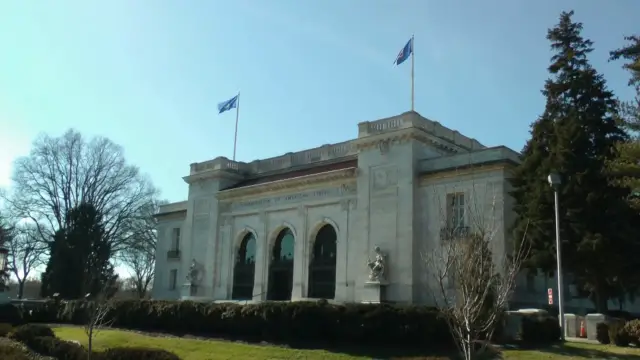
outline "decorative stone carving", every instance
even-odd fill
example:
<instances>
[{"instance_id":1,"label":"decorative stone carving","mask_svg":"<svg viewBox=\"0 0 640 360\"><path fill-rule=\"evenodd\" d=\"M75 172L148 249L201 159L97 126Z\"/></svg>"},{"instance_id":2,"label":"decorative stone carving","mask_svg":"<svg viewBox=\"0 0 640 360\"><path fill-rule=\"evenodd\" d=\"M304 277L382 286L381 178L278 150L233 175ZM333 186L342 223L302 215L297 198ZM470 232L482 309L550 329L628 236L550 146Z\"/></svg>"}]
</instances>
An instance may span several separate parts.
<instances>
[{"instance_id":1,"label":"decorative stone carving","mask_svg":"<svg viewBox=\"0 0 640 360\"><path fill-rule=\"evenodd\" d=\"M209 213L209 206L210 202L208 198L200 198L195 200L195 204L194 206L195 210L195 214L205 214Z\"/></svg>"},{"instance_id":2,"label":"decorative stone carving","mask_svg":"<svg viewBox=\"0 0 640 360\"><path fill-rule=\"evenodd\" d=\"M350 201L351 209L353 210L357 209L357 199L351 199Z\"/></svg>"},{"instance_id":3,"label":"decorative stone carving","mask_svg":"<svg viewBox=\"0 0 640 360\"><path fill-rule=\"evenodd\" d=\"M306 211L306 207L303 205L299 205L297 208L298 216L303 217L305 216Z\"/></svg>"},{"instance_id":4,"label":"decorative stone carving","mask_svg":"<svg viewBox=\"0 0 640 360\"><path fill-rule=\"evenodd\" d=\"M259 212L259 218L261 223L265 224L267 220L267 212L263 210Z\"/></svg>"},{"instance_id":5,"label":"decorative stone carving","mask_svg":"<svg viewBox=\"0 0 640 360\"><path fill-rule=\"evenodd\" d=\"M372 175L373 188L377 190L384 189L388 187L393 186L397 184L397 171L395 167L385 166L387 167L377 168L372 171Z\"/></svg>"},{"instance_id":6,"label":"decorative stone carving","mask_svg":"<svg viewBox=\"0 0 640 360\"><path fill-rule=\"evenodd\" d=\"M388 139L384 139L386 140L381 140L378 142L378 146L380 153L384 155L388 153L389 152L390 144L390 140Z\"/></svg>"},{"instance_id":7,"label":"decorative stone carving","mask_svg":"<svg viewBox=\"0 0 640 360\"><path fill-rule=\"evenodd\" d=\"M385 261L386 256L381 250L379 246L375 246L374 251L376 255L373 261L369 258L367 262L367 265L369 269L369 280L375 282L381 282L385 280L386 260Z\"/></svg>"},{"instance_id":8,"label":"decorative stone carving","mask_svg":"<svg viewBox=\"0 0 640 360\"><path fill-rule=\"evenodd\" d=\"M342 199L340 202L342 211L345 211L349 210L349 206L351 202L350 200L346 199Z\"/></svg>"},{"instance_id":9,"label":"decorative stone carving","mask_svg":"<svg viewBox=\"0 0 640 360\"><path fill-rule=\"evenodd\" d=\"M342 195L353 194L357 193L356 192L356 185L353 183L349 184L342 184L341 187L341 191Z\"/></svg>"}]
</instances>

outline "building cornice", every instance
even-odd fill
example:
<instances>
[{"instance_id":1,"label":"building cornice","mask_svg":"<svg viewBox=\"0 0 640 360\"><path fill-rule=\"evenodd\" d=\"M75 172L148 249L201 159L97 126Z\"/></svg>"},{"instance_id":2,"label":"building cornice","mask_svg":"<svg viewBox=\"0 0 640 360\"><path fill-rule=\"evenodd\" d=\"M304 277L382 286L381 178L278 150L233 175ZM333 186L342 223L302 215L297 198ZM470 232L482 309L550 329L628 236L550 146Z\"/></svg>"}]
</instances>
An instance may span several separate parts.
<instances>
[{"instance_id":1,"label":"building cornice","mask_svg":"<svg viewBox=\"0 0 640 360\"><path fill-rule=\"evenodd\" d=\"M190 185L200 181L214 179L227 179L237 181L243 180L244 176L240 174L234 173L228 171L215 169L217 170L211 170L200 172L190 175L182 177L186 183Z\"/></svg>"},{"instance_id":2,"label":"building cornice","mask_svg":"<svg viewBox=\"0 0 640 360\"><path fill-rule=\"evenodd\" d=\"M400 144L411 140L415 140L443 151L447 154L454 154L468 151L461 147L453 144L451 142L441 139L422 130L417 128L406 128L395 131L376 134L354 140L358 150L365 150L374 147L378 147L388 145Z\"/></svg>"},{"instance_id":3,"label":"building cornice","mask_svg":"<svg viewBox=\"0 0 640 360\"><path fill-rule=\"evenodd\" d=\"M436 180L441 180L455 178L463 176L479 174L496 171L503 171L508 172L518 165L508 160L499 160L484 163L472 164L465 166L428 172L423 173L419 175L419 185L425 185Z\"/></svg>"},{"instance_id":4,"label":"building cornice","mask_svg":"<svg viewBox=\"0 0 640 360\"><path fill-rule=\"evenodd\" d=\"M159 221L166 220L173 220L182 219L186 217L187 210L186 209L184 210L180 210L161 213L154 214L153 217L159 220Z\"/></svg>"},{"instance_id":5,"label":"building cornice","mask_svg":"<svg viewBox=\"0 0 640 360\"><path fill-rule=\"evenodd\" d=\"M342 169L329 171L321 173L291 178L264 183L231 189L218 192L216 196L220 200L224 201L241 197L263 194L284 190L291 191L291 189L301 187L310 187L317 184L342 180L351 180L355 181L358 171L356 167Z\"/></svg>"}]
</instances>

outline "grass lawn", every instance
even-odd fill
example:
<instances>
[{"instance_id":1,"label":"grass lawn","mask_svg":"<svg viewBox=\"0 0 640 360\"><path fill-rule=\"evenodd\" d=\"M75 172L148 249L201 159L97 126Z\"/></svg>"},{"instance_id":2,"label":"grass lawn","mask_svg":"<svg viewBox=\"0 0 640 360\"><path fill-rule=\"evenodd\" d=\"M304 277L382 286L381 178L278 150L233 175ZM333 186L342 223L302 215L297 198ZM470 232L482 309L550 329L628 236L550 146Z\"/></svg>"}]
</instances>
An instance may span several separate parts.
<instances>
[{"instance_id":1,"label":"grass lawn","mask_svg":"<svg viewBox=\"0 0 640 360\"><path fill-rule=\"evenodd\" d=\"M401 356L390 354L373 354L364 351L358 352L353 350L346 352L320 350L294 349L274 346L245 344L241 343L211 340L201 340L184 338L149 336L132 332L116 330L101 330L94 340L94 346L96 350L102 350L106 348L118 346L140 346L154 348L161 348L175 353L185 360L208 360L239 359L262 360L288 359L323 360L341 359L345 360L368 359L378 356L385 359L404 360L445 360L450 358L443 356ZM626 348L580 343L567 343L566 345L534 350L504 350L503 359L544 360L597 359L640 360L640 349ZM53 329L57 336L66 340L77 340L86 345L87 341L83 329L78 327L57 327Z\"/></svg>"}]
</instances>

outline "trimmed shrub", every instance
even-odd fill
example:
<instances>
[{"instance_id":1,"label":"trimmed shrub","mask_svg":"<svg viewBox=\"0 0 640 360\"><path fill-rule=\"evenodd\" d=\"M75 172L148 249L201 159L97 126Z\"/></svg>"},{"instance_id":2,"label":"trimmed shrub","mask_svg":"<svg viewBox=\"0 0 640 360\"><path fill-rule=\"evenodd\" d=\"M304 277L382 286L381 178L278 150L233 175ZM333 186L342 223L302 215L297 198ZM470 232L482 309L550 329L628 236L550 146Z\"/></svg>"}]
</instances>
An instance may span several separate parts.
<instances>
[{"instance_id":1,"label":"trimmed shrub","mask_svg":"<svg viewBox=\"0 0 640 360\"><path fill-rule=\"evenodd\" d=\"M637 346L640 346L640 320L631 320L626 323L623 328L624 332L628 335L630 342L631 343Z\"/></svg>"},{"instance_id":2,"label":"trimmed shrub","mask_svg":"<svg viewBox=\"0 0 640 360\"><path fill-rule=\"evenodd\" d=\"M15 326L19 325L24 324L23 318L23 314L22 310L18 307L12 304L2 304L0 307L0 323L7 323Z\"/></svg>"},{"instance_id":3,"label":"trimmed shrub","mask_svg":"<svg viewBox=\"0 0 640 360\"><path fill-rule=\"evenodd\" d=\"M627 334L624 327L625 321L621 319L615 319L608 324L609 332L609 336L611 343L617 346L623 347L627 347L630 342L629 334Z\"/></svg>"},{"instance_id":4,"label":"trimmed shrub","mask_svg":"<svg viewBox=\"0 0 640 360\"><path fill-rule=\"evenodd\" d=\"M552 316L544 314L529 314L523 316L519 335L522 342L529 344L547 344L556 342L560 340L561 331L558 319Z\"/></svg>"},{"instance_id":5,"label":"trimmed shrub","mask_svg":"<svg viewBox=\"0 0 640 360\"><path fill-rule=\"evenodd\" d=\"M54 357L59 360L86 360L88 356L87 350L81 346L70 342L64 341L54 337L43 336L45 337L34 337L23 343L34 351L41 355Z\"/></svg>"},{"instance_id":6,"label":"trimmed shrub","mask_svg":"<svg viewBox=\"0 0 640 360\"><path fill-rule=\"evenodd\" d=\"M36 324L25 324L27 325L22 325L16 328L9 333L9 338L27 344L28 341L36 337L55 337L53 330L49 327L44 325Z\"/></svg>"},{"instance_id":7,"label":"trimmed shrub","mask_svg":"<svg viewBox=\"0 0 640 360\"><path fill-rule=\"evenodd\" d=\"M13 328L11 324L5 323L0 323L0 337L5 337L11 332Z\"/></svg>"},{"instance_id":8,"label":"trimmed shrub","mask_svg":"<svg viewBox=\"0 0 640 360\"><path fill-rule=\"evenodd\" d=\"M0 344L0 359L5 360L31 360L31 358L21 349L17 347L4 344Z\"/></svg>"},{"instance_id":9,"label":"trimmed shrub","mask_svg":"<svg viewBox=\"0 0 640 360\"><path fill-rule=\"evenodd\" d=\"M131 348L112 348L100 353L96 353L96 359L99 360L181 360L178 356L165 350L160 349L138 348L133 347Z\"/></svg>"},{"instance_id":10,"label":"trimmed shrub","mask_svg":"<svg viewBox=\"0 0 640 360\"><path fill-rule=\"evenodd\" d=\"M596 338L599 343L604 344L610 344L609 329L609 327L607 323L601 322L602 323L597 323L596 328Z\"/></svg>"},{"instance_id":11,"label":"trimmed shrub","mask_svg":"<svg viewBox=\"0 0 640 360\"><path fill-rule=\"evenodd\" d=\"M116 328L179 334L186 333L232 339L267 341L274 343L323 343L378 344L382 346L414 346L420 344L427 346L448 346L453 342L445 321L436 309L420 306L371 305L363 304L332 305L326 302L268 302L246 305L227 303L219 304L178 301L126 300L115 302L107 317ZM30 322L50 323L83 324L87 308L92 303L83 301L69 301L58 304L50 301L24 318Z\"/></svg>"}]
</instances>

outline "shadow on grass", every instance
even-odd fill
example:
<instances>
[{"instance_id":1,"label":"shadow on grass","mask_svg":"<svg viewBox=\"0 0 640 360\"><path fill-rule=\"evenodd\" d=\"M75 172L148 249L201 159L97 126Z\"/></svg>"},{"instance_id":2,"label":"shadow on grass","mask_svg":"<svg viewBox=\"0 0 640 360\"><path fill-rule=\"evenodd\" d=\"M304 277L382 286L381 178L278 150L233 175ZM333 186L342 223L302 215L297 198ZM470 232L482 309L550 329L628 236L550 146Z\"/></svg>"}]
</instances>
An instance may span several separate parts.
<instances>
[{"instance_id":1,"label":"shadow on grass","mask_svg":"<svg viewBox=\"0 0 640 360\"><path fill-rule=\"evenodd\" d=\"M537 348L533 348L523 347L518 350L533 350L550 355L558 355L580 359L580 358L589 359L600 359L605 360L609 359L622 360L636 360L640 359L640 356L636 354L622 354L609 352L603 344L602 349L594 348L586 348L580 347L579 343L560 344Z\"/></svg>"}]
</instances>

